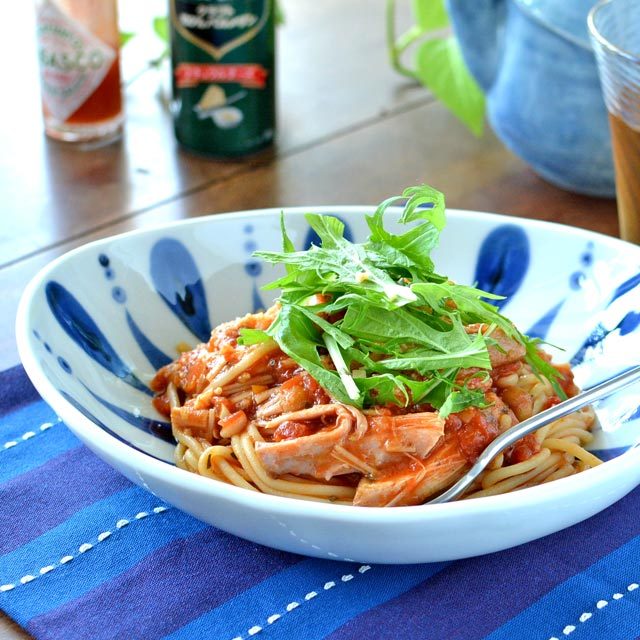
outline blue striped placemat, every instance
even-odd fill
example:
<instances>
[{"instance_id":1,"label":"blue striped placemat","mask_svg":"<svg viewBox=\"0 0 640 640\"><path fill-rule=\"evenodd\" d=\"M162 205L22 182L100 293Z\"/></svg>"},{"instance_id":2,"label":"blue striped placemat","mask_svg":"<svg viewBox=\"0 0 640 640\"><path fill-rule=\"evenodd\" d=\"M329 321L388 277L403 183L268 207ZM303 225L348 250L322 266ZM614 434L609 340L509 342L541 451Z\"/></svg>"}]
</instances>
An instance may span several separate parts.
<instances>
[{"instance_id":1,"label":"blue striped placemat","mask_svg":"<svg viewBox=\"0 0 640 640\"><path fill-rule=\"evenodd\" d=\"M543 539L504 552L457 562L407 566L360 565L310 559L262 547L219 531L184 514L131 483L87 451L38 396L20 366L0 374L0 527L0 607L38 639L217 639L278 638L315 639L412 638L446 640L516 640L521 639L626 640L640 636L640 491L635 491L613 507L583 523Z\"/></svg>"}]
</instances>

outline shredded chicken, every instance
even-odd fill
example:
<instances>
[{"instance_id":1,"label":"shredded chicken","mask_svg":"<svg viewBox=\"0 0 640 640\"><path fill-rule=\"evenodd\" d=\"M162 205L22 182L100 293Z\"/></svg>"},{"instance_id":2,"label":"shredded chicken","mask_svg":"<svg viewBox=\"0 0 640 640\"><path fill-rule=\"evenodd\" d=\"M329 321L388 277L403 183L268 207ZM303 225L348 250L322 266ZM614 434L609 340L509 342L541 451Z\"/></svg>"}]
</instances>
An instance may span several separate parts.
<instances>
[{"instance_id":1,"label":"shredded chicken","mask_svg":"<svg viewBox=\"0 0 640 640\"><path fill-rule=\"evenodd\" d=\"M357 409L338 404L314 407L305 411L287 415L287 419L296 421L335 413L335 423L312 434L278 442L256 443L256 453L267 470L274 475L290 474L307 476L321 480L329 480L335 476L374 469L376 474L366 474L376 477L386 469L406 462L407 452L423 460L444 435L444 421L434 412L417 413L398 416L375 416L368 419ZM277 426L284 420L280 417L268 423L269 427Z\"/></svg>"}]
</instances>

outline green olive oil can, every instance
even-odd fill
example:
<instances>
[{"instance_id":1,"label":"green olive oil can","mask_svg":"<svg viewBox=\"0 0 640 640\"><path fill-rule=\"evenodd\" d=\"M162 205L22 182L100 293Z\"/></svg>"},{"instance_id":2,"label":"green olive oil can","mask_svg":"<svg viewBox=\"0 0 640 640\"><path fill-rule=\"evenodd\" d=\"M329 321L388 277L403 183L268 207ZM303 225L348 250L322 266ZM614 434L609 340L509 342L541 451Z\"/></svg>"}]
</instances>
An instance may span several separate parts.
<instances>
[{"instance_id":1,"label":"green olive oil can","mask_svg":"<svg viewBox=\"0 0 640 640\"><path fill-rule=\"evenodd\" d=\"M237 157L257 151L272 143L275 129L275 41L273 0L170 0L173 99L172 107L176 137L185 148L218 157Z\"/></svg>"}]
</instances>

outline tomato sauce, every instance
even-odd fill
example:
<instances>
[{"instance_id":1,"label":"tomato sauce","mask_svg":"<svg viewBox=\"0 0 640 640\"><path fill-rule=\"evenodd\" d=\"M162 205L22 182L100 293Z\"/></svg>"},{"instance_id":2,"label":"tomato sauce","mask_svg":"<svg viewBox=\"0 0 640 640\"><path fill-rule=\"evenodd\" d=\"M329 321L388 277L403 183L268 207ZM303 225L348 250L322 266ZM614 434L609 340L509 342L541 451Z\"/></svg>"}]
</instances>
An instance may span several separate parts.
<instances>
[{"instance_id":1,"label":"tomato sauce","mask_svg":"<svg viewBox=\"0 0 640 640\"><path fill-rule=\"evenodd\" d=\"M554 365L560 375L558 382L560 386L568 397L573 397L580 391L574 382L574 375L570 368L569 364L564 363L559 365Z\"/></svg>"},{"instance_id":2,"label":"tomato sauce","mask_svg":"<svg viewBox=\"0 0 640 640\"><path fill-rule=\"evenodd\" d=\"M556 395L555 394L551 396L550 396L543 406L543 410L545 410L554 406L560 403L561 402L560 398Z\"/></svg>"},{"instance_id":3,"label":"tomato sauce","mask_svg":"<svg viewBox=\"0 0 640 640\"><path fill-rule=\"evenodd\" d=\"M540 445L535 434L528 434L514 444L505 451L505 462L507 465L516 464L527 460L540 451Z\"/></svg>"},{"instance_id":4,"label":"tomato sauce","mask_svg":"<svg viewBox=\"0 0 640 640\"><path fill-rule=\"evenodd\" d=\"M295 375L303 371L299 364L284 354L276 356L269 357L267 364L270 373L274 378L277 383L281 384Z\"/></svg>"},{"instance_id":5,"label":"tomato sauce","mask_svg":"<svg viewBox=\"0 0 640 640\"><path fill-rule=\"evenodd\" d=\"M499 427L496 419L490 414L483 414L478 408L470 407L457 414L450 415L445 421L445 432L449 433L456 439L458 448L470 463L474 463L485 448L499 434Z\"/></svg>"},{"instance_id":6,"label":"tomato sauce","mask_svg":"<svg viewBox=\"0 0 640 640\"><path fill-rule=\"evenodd\" d=\"M166 416L170 416L171 409L166 393L155 396L152 400L152 404L157 411Z\"/></svg>"},{"instance_id":7,"label":"tomato sauce","mask_svg":"<svg viewBox=\"0 0 640 640\"><path fill-rule=\"evenodd\" d=\"M491 378L495 381L501 378L506 377L514 373L518 372L522 365L520 361L510 363L506 364L493 368L490 372Z\"/></svg>"}]
</instances>

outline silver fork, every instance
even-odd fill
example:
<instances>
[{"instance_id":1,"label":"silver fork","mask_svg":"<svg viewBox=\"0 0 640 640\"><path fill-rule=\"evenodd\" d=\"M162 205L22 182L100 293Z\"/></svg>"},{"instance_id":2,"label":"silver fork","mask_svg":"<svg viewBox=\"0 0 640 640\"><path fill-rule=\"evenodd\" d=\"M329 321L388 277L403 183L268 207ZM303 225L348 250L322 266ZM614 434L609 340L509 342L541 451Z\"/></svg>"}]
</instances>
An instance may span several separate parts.
<instances>
[{"instance_id":1,"label":"silver fork","mask_svg":"<svg viewBox=\"0 0 640 640\"><path fill-rule=\"evenodd\" d=\"M550 423L584 407L596 401L604 398L640 380L640 365L629 370L554 406L530 418L507 430L490 443L468 472L449 489L424 504L433 504L449 502L463 493L498 454L524 436Z\"/></svg>"}]
</instances>

